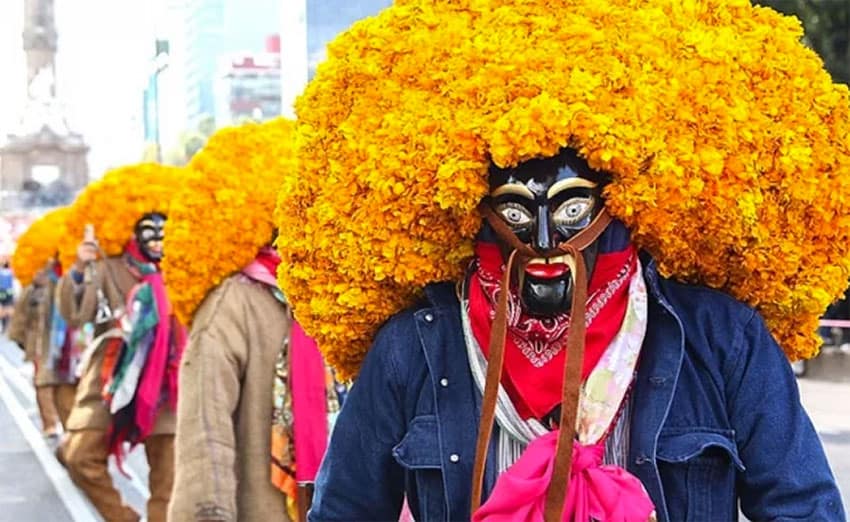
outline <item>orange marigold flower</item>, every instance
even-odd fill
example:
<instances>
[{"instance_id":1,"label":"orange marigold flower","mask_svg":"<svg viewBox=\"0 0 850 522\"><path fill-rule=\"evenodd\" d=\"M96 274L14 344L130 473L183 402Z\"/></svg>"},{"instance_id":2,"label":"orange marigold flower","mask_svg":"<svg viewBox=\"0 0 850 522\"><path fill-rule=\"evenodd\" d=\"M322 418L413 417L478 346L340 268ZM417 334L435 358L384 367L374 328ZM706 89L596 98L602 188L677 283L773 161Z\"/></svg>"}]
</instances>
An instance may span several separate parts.
<instances>
[{"instance_id":1,"label":"orange marigold flower","mask_svg":"<svg viewBox=\"0 0 850 522\"><path fill-rule=\"evenodd\" d=\"M24 233L18 239L11 261L11 266L15 276L24 287L31 284L35 276L49 261L57 256L60 241L66 236L66 222L70 207L63 207L52 210L34 221Z\"/></svg>"},{"instance_id":2,"label":"orange marigold flower","mask_svg":"<svg viewBox=\"0 0 850 522\"><path fill-rule=\"evenodd\" d=\"M172 304L179 320L189 326L194 313L209 291L253 260L261 247L271 243L274 231L273 214L278 190L292 153L294 123L281 117L262 124L250 124L218 130L194 157L187 168L186 179L174 196L165 232L163 271Z\"/></svg>"},{"instance_id":3,"label":"orange marigold flower","mask_svg":"<svg viewBox=\"0 0 850 522\"><path fill-rule=\"evenodd\" d=\"M141 163L117 168L109 171L100 179L91 183L84 189L71 206L67 220L67 231L59 246L62 265L68 267L75 263L77 246L82 239L85 225L92 224L101 249L108 256L120 255L128 241L132 239L135 224L145 213L159 212L168 216L172 195L180 182L183 172L181 168L149 163Z\"/></svg>"}]
</instances>

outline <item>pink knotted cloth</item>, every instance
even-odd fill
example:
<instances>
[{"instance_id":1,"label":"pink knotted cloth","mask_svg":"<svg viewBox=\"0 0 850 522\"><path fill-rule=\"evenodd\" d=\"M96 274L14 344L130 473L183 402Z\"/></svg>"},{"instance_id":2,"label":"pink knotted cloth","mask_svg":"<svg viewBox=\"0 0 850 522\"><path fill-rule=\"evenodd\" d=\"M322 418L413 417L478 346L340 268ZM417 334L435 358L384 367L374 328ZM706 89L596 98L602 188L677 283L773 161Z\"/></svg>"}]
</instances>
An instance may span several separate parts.
<instances>
[{"instance_id":1,"label":"pink knotted cloth","mask_svg":"<svg viewBox=\"0 0 850 522\"><path fill-rule=\"evenodd\" d=\"M623 468L612 465L603 465L604 441L587 446L575 441L570 479L563 515L564 522L587 522L594 520L605 522L647 522L654 511L654 505L639 480ZM532 441L518 461L499 476L494 489L488 500L473 516L473 521L538 522L543 521L546 495L553 471L558 432L555 430Z\"/></svg>"}]
</instances>

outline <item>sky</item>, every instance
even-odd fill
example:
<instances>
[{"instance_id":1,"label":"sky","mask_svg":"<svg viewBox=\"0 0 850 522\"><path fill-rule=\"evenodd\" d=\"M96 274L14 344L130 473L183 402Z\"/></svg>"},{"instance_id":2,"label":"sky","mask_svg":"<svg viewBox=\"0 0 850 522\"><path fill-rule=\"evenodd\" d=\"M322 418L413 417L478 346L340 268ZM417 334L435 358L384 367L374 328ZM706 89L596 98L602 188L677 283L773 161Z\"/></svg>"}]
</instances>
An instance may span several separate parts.
<instances>
[{"instance_id":1,"label":"sky","mask_svg":"<svg viewBox=\"0 0 850 522\"><path fill-rule=\"evenodd\" d=\"M97 179L107 168L140 160L143 151L141 114L142 96L149 64L153 52L157 15L164 0L143 1L135 0L55 0L55 15L59 41L57 59L57 94L72 129L82 134L92 149L89 155L90 176ZM23 0L3 0L0 4L0 122L0 134L4 135L13 129L22 109L26 91L24 54L22 49L21 34L23 26Z\"/></svg>"},{"instance_id":2,"label":"sky","mask_svg":"<svg viewBox=\"0 0 850 522\"><path fill-rule=\"evenodd\" d=\"M57 94L71 129L81 134L90 146L89 160L90 178L97 179L109 168L139 161L144 151L142 114L143 92L152 69L155 39L160 35L173 39L182 29L178 7L188 0L54 0L59 46L57 57ZM23 7L25 0L0 0L0 142L14 129L23 109L26 96L24 53L22 49ZM307 2L308 44L311 68L323 57L326 41L358 19L373 14L390 4L392 0L301 0ZM160 76L161 124L162 141L166 149L175 142L185 123L183 72L180 55L174 55L168 69ZM243 28L257 23L250 21L261 11L268 11L268 0L247 0L239 3L240 9L226 14L230 23ZM263 42L266 34L256 34L256 42Z\"/></svg>"}]
</instances>

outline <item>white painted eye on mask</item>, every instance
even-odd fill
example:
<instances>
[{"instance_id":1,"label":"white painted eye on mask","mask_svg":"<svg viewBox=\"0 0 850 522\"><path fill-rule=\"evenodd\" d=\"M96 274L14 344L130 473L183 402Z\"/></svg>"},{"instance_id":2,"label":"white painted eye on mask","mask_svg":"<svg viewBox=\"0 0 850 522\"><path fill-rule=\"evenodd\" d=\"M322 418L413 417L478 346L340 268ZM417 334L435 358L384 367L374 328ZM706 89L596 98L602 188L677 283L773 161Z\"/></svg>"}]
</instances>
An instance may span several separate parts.
<instances>
[{"instance_id":1,"label":"white painted eye on mask","mask_svg":"<svg viewBox=\"0 0 850 522\"><path fill-rule=\"evenodd\" d=\"M533 221L533 216L528 210L521 205L516 203L508 202L497 206L496 211L506 222L510 226L515 228L529 226Z\"/></svg>"}]
</instances>

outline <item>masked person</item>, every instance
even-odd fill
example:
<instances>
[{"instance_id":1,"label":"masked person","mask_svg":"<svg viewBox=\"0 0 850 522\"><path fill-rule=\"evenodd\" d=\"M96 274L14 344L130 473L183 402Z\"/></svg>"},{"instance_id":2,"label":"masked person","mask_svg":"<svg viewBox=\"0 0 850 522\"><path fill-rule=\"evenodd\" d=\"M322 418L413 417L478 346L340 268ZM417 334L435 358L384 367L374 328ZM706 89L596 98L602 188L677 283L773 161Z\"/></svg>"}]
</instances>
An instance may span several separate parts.
<instances>
[{"instance_id":1,"label":"masked person","mask_svg":"<svg viewBox=\"0 0 850 522\"><path fill-rule=\"evenodd\" d=\"M400 2L339 37L298 103L298 179L280 190L277 227L306 233L277 240L284 265L279 279L300 322L340 372L359 375L339 417L319 475L310 520L396 520L406 496L416 520L735 520L739 507L749 519L844 520L840 496L816 432L800 404L796 383L782 348L793 357L815 353L817 315L846 285L849 224L836 217L849 187L839 174L850 156L843 137L850 128L848 89L833 84L818 58L800 44L798 24L745 1L571 2L567 9L552 9L548 2L414 2ZM788 86L778 102L772 86ZM836 198L815 197L823 189Z\"/></svg>"},{"instance_id":2,"label":"masked person","mask_svg":"<svg viewBox=\"0 0 850 522\"><path fill-rule=\"evenodd\" d=\"M35 367L34 382L36 389L36 398L42 423L44 435L56 444L59 436L57 425L65 427L73 404L76 387L72 349L73 339L58 311L55 301L55 290L59 277L58 264L52 263L37 274L31 285L25 287L20 298L10 330L10 339L18 343L25 351L25 360L33 362Z\"/></svg>"},{"instance_id":3,"label":"masked person","mask_svg":"<svg viewBox=\"0 0 850 522\"><path fill-rule=\"evenodd\" d=\"M34 363L34 384L43 433L52 445L57 445L59 438L58 424L65 428L73 403L76 386L76 364L79 354L74 341L75 333L67 328L56 303L56 287L63 270L56 256L58 242L63 232L67 209L59 208L46 214L34 222L18 239L11 263L23 288L10 326L9 335L25 352L25 360Z\"/></svg>"},{"instance_id":4,"label":"masked person","mask_svg":"<svg viewBox=\"0 0 850 522\"><path fill-rule=\"evenodd\" d=\"M187 180L169 221L166 248L169 253L163 267L178 317L192 326L180 373L181 398L178 409L176 444L176 479L169 511L169 520L223 520L233 521L304 520L311 490L304 484L313 480L328 440L329 424L339 410L341 398L316 346L292 319L289 305L277 286L275 278L280 259L269 243L274 233L272 220L277 188L288 167L293 122L278 118L260 125L252 124L219 130L189 164ZM204 256L199 249L216 251L214 256ZM252 223L250 228L236 227L232 223ZM250 189L243 184L246 176L253 180ZM224 191L231 195L226 201L219 197ZM235 155L233 150L254 152Z\"/></svg>"},{"instance_id":5,"label":"masked person","mask_svg":"<svg viewBox=\"0 0 850 522\"><path fill-rule=\"evenodd\" d=\"M150 470L147 518L152 521L164 521L173 481L173 444L177 395L177 372L185 338L183 329L172 315L159 266L163 253L164 229L169 190L173 190L179 170L151 165L139 165L111 171L86 189L74 204L72 223L90 219L98 223L102 232L97 240L90 229L77 249L76 263L61 282L61 307L63 315L72 327L94 322L96 338L82 358L80 383L68 425L70 433L64 453L71 478L86 494L105 520L139 520L139 515L123 503L109 475L106 458L113 453L121 461L125 442L134 445L143 442ZM105 201L122 201L124 206L116 205L108 216L99 208ZM148 208L147 212L132 215L137 208ZM97 261L98 251L103 251L106 257ZM122 225L126 235L121 239Z\"/></svg>"}]
</instances>

